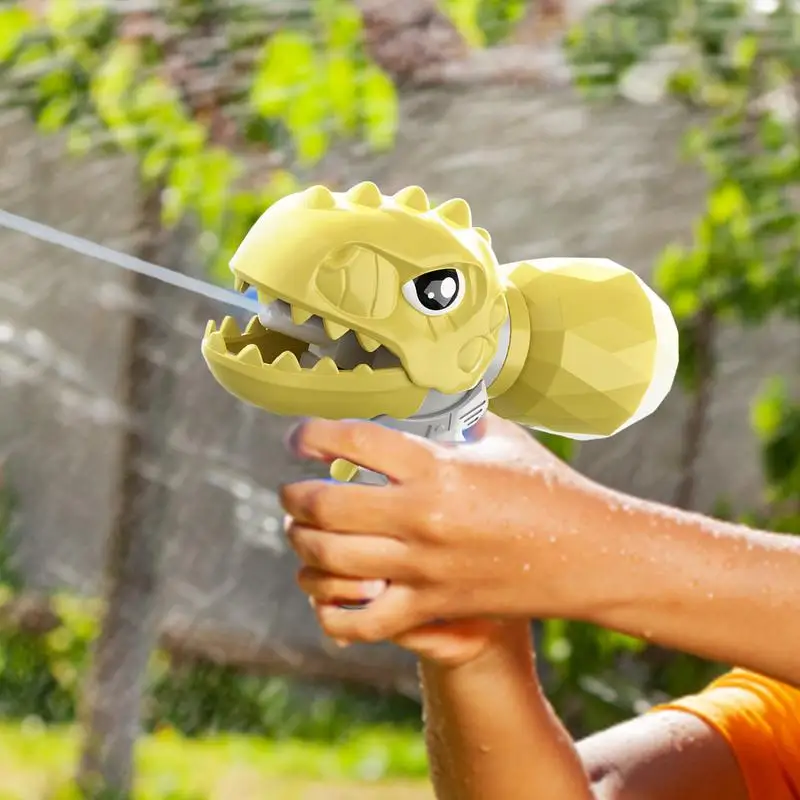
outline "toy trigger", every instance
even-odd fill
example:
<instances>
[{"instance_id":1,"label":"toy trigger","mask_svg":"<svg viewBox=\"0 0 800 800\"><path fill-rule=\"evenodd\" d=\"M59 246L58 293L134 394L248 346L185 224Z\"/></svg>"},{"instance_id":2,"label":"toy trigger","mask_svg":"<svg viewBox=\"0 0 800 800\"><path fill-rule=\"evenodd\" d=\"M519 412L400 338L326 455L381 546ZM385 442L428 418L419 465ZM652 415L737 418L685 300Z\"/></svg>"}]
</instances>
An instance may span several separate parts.
<instances>
[{"instance_id":1,"label":"toy trigger","mask_svg":"<svg viewBox=\"0 0 800 800\"><path fill-rule=\"evenodd\" d=\"M341 482L350 482L356 475L358 471L358 466L344 459L335 459L330 466L330 477L335 480Z\"/></svg>"}]
</instances>

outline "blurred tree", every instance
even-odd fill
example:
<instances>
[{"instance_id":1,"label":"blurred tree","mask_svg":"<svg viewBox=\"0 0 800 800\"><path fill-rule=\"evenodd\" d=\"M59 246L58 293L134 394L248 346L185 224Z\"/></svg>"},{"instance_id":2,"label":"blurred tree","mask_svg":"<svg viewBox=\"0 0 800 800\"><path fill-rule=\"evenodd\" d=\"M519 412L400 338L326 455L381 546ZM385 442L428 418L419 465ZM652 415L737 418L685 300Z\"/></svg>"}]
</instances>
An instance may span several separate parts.
<instances>
[{"instance_id":1,"label":"blurred tree","mask_svg":"<svg viewBox=\"0 0 800 800\"><path fill-rule=\"evenodd\" d=\"M223 274L231 254L255 219L275 200L298 187L293 176L282 168L289 145L299 165L316 164L334 136L360 134L375 148L392 143L396 118L394 85L365 56L360 45L361 19L352 4L335 0L298 2L277 16L258 5L179 0L159 4L147 11L118 11L112 4L88 6L76 0L51 0L37 9L17 3L0 6L0 75L9 89L4 102L28 109L42 132L66 131L72 153L83 153L94 147L135 156L141 180L137 256L157 261L166 228L188 220L198 231L198 249L212 273ZM84 694L85 739L79 781L87 796L128 795L132 779L132 748L138 734L146 667L156 638L156 604L164 533L160 520L162 480L145 475L143 465L158 463L159 429L149 417L158 412L154 396L156 369L161 393L168 377L151 356L164 336L162 315L155 313L152 280L134 275L130 283L135 309L129 319L126 363L122 364L123 400L129 421L121 457L116 523L109 533L104 595L105 613ZM245 170L244 155L262 156L262 169Z\"/></svg>"}]
</instances>

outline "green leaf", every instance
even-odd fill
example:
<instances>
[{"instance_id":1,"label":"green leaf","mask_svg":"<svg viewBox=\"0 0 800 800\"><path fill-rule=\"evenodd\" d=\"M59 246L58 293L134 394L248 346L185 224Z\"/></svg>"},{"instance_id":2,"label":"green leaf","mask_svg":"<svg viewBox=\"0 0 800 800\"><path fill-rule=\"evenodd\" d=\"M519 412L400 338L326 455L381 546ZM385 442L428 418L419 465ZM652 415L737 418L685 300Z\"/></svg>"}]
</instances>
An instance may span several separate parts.
<instances>
[{"instance_id":1,"label":"green leaf","mask_svg":"<svg viewBox=\"0 0 800 800\"><path fill-rule=\"evenodd\" d=\"M276 34L266 43L256 64L255 78L251 87L250 100L253 107L261 116L270 117L283 116L288 110L298 94L306 91L306 84L312 79L318 66L318 60L313 41L309 36L291 31L283 31Z\"/></svg>"},{"instance_id":2,"label":"green leaf","mask_svg":"<svg viewBox=\"0 0 800 800\"><path fill-rule=\"evenodd\" d=\"M710 219L716 223L727 223L744 212L746 207L746 200L740 186L732 182L727 182L713 189L708 201L708 211Z\"/></svg>"},{"instance_id":3,"label":"green leaf","mask_svg":"<svg viewBox=\"0 0 800 800\"><path fill-rule=\"evenodd\" d=\"M48 0L44 7L45 9L45 18L48 24L56 34L68 34L70 30L78 21L81 15L80 0Z\"/></svg>"},{"instance_id":4,"label":"green leaf","mask_svg":"<svg viewBox=\"0 0 800 800\"><path fill-rule=\"evenodd\" d=\"M56 96L48 102L39 114L36 121L38 127L42 132L51 133L61 130L67 122L68 119L74 108L74 103L72 97Z\"/></svg>"},{"instance_id":5,"label":"green leaf","mask_svg":"<svg viewBox=\"0 0 800 800\"><path fill-rule=\"evenodd\" d=\"M201 223L205 229L214 230L220 225L226 206L232 183L242 173L242 165L232 153L220 147L215 147L207 150L199 157L196 163L198 171L199 189L197 203Z\"/></svg>"},{"instance_id":6,"label":"green leaf","mask_svg":"<svg viewBox=\"0 0 800 800\"><path fill-rule=\"evenodd\" d=\"M358 117L357 72L354 61L350 57L342 55L331 55L327 63L327 74L328 94L332 111L339 126L345 133L352 133L356 128Z\"/></svg>"},{"instance_id":7,"label":"green leaf","mask_svg":"<svg viewBox=\"0 0 800 800\"><path fill-rule=\"evenodd\" d=\"M740 37L733 46L732 61L737 68L744 70L748 69L752 66L759 49L759 39L753 34Z\"/></svg>"},{"instance_id":8,"label":"green leaf","mask_svg":"<svg viewBox=\"0 0 800 800\"><path fill-rule=\"evenodd\" d=\"M157 180L165 173L168 168L170 160L170 151L162 145L152 147L145 153L140 162L140 171L143 179L147 182L151 182Z\"/></svg>"},{"instance_id":9,"label":"green leaf","mask_svg":"<svg viewBox=\"0 0 800 800\"><path fill-rule=\"evenodd\" d=\"M559 458L568 463L573 457L574 459L577 449L577 443L575 440L542 431L537 431L533 434L537 440Z\"/></svg>"},{"instance_id":10,"label":"green leaf","mask_svg":"<svg viewBox=\"0 0 800 800\"><path fill-rule=\"evenodd\" d=\"M362 17L354 3L341 0L317 0L316 9L316 15L324 30L328 47L334 51L347 51L351 50L360 43L363 26Z\"/></svg>"},{"instance_id":11,"label":"green leaf","mask_svg":"<svg viewBox=\"0 0 800 800\"><path fill-rule=\"evenodd\" d=\"M93 78L90 90L96 106L98 114L103 122L110 127L122 126L127 120L125 97L133 85L141 59L141 49L136 43L120 42L113 46L102 65Z\"/></svg>"},{"instance_id":12,"label":"green leaf","mask_svg":"<svg viewBox=\"0 0 800 800\"><path fill-rule=\"evenodd\" d=\"M780 426L787 401L787 389L784 381L781 377L775 376L766 383L760 394L751 405L751 425L761 440L770 439L777 431Z\"/></svg>"},{"instance_id":13,"label":"green leaf","mask_svg":"<svg viewBox=\"0 0 800 800\"><path fill-rule=\"evenodd\" d=\"M484 34L478 22L479 14L482 4L482 0L444 0L441 4L443 10L468 44L473 47L483 47L486 43Z\"/></svg>"},{"instance_id":14,"label":"green leaf","mask_svg":"<svg viewBox=\"0 0 800 800\"><path fill-rule=\"evenodd\" d=\"M365 137L373 149L377 150L388 149L394 144L398 123L399 110L395 86L385 73L374 65L368 65L362 75L362 94L364 106L363 113L365 128Z\"/></svg>"},{"instance_id":15,"label":"green leaf","mask_svg":"<svg viewBox=\"0 0 800 800\"><path fill-rule=\"evenodd\" d=\"M0 10L0 63L11 56L26 34L34 29L34 18L30 11L21 7L18 5Z\"/></svg>"}]
</instances>

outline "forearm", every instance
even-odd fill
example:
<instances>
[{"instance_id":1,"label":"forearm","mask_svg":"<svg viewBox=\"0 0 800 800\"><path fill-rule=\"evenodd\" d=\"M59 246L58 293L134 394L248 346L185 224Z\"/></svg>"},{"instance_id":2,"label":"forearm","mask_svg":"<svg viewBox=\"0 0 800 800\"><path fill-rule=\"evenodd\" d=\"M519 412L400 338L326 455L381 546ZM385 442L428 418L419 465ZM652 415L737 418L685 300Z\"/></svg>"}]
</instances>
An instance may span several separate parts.
<instances>
[{"instance_id":1,"label":"forearm","mask_svg":"<svg viewBox=\"0 0 800 800\"><path fill-rule=\"evenodd\" d=\"M800 686L800 651L786 643L800 640L800 616L797 612L800 593L800 539L791 536L766 533L644 501L618 496L613 508L597 521L608 533L607 557L598 558L595 569L599 577L594 580L595 602L582 616L590 622L645 638L661 645L754 670Z\"/></svg>"},{"instance_id":2,"label":"forearm","mask_svg":"<svg viewBox=\"0 0 800 800\"><path fill-rule=\"evenodd\" d=\"M528 624L517 622L504 626L497 642L474 661L458 667L448 667L422 662L421 673L425 706L426 734L433 782L438 800L530 800L589 800L594 797L572 741L551 709L536 678Z\"/></svg>"}]
</instances>

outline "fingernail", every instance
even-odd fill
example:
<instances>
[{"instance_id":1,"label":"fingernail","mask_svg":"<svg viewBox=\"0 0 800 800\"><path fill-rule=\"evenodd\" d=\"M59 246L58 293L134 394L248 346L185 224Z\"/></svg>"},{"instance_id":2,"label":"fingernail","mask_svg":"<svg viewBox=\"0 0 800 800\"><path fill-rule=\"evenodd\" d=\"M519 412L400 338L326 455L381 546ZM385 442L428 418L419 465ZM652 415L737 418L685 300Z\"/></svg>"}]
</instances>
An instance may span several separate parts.
<instances>
[{"instance_id":1,"label":"fingernail","mask_svg":"<svg viewBox=\"0 0 800 800\"><path fill-rule=\"evenodd\" d=\"M303 423L302 422L294 425L288 430L284 437L284 447L292 454L297 454L297 441L298 435Z\"/></svg>"},{"instance_id":2,"label":"fingernail","mask_svg":"<svg viewBox=\"0 0 800 800\"><path fill-rule=\"evenodd\" d=\"M343 649L349 646L350 644L347 640L339 639L333 639L334 644L338 647Z\"/></svg>"},{"instance_id":3,"label":"fingernail","mask_svg":"<svg viewBox=\"0 0 800 800\"><path fill-rule=\"evenodd\" d=\"M317 603L314 597L308 597L308 602L312 609L316 609L317 607Z\"/></svg>"},{"instance_id":4,"label":"fingernail","mask_svg":"<svg viewBox=\"0 0 800 800\"><path fill-rule=\"evenodd\" d=\"M365 581L360 584L360 593L363 598L368 599L375 599L383 593L387 587L387 582L384 580L371 580L369 581Z\"/></svg>"}]
</instances>

